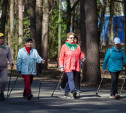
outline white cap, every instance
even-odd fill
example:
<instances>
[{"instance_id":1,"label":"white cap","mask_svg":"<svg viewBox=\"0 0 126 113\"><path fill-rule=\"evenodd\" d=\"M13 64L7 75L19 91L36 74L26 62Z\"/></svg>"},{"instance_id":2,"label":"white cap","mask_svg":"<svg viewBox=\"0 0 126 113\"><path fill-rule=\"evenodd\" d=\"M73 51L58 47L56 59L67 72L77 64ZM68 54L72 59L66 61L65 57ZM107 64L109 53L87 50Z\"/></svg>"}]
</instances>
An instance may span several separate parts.
<instances>
[{"instance_id":1,"label":"white cap","mask_svg":"<svg viewBox=\"0 0 126 113\"><path fill-rule=\"evenodd\" d=\"M120 44L120 39L117 37L115 37L113 42L116 44Z\"/></svg>"}]
</instances>

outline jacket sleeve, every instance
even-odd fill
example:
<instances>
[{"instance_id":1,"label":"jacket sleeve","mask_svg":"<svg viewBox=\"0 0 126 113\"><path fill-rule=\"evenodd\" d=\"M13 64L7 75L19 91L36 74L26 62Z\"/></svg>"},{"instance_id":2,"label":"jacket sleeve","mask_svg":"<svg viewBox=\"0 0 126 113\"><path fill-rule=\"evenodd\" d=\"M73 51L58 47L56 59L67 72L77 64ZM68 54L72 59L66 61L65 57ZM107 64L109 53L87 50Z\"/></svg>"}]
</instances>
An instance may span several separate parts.
<instances>
[{"instance_id":1,"label":"jacket sleeve","mask_svg":"<svg viewBox=\"0 0 126 113\"><path fill-rule=\"evenodd\" d=\"M7 56L10 64L13 64L13 59L11 53L10 48L8 48L8 55Z\"/></svg>"},{"instance_id":2,"label":"jacket sleeve","mask_svg":"<svg viewBox=\"0 0 126 113\"><path fill-rule=\"evenodd\" d=\"M42 63L42 59L43 60L39 55L36 49L37 58L36 61L38 63Z\"/></svg>"},{"instance_id":3,"label":"jacket sleeve","mask_svg":"<svg viewBox=\"0 0 126 113\"><path fill-rule=\"evenodd\" d=\"M17 70L18 72L21 71L22 58L21 50L19 50L17 58Z\"/></svg>"},{"instance_id":4,"label":"jacket sleeve","mask_svg":"<svg viewBox=\"0 0 126 113\"><path fill-rule=\"evenodd\" d=\"M80 56L81 61L84 57L85 59L85 55L81 50L80 55Z\"/></svg>"},{"instance_id":5,"label":"jacket sleeve","mask_svg":"<svg viewBox=\"0 0 126 113\"><path fill-rule=\"evenodd\" d=\"M59 60L59 68L64 68L64 59L65 49L63 45L61 48Z\"/></svg>"},{"instance_id":6,"label":"jacket sleeve","mask_svg":"<svg viewBox=\"0 0 126 113\"><path fill-rule=\"evenodd\" d=\"M103 69L102 67L103 70L107 68L106 67L108 60L110 57L110 49L108 49L105 56L103 63Z\"/></svg>"},{"instance_id":7,"label":"jacket sleeve","mask_svg":"<svg viewBox=\"0 0 126 113\"><path fill-rule=\"evenodd\" d=\"M126 65L126 56L124 51L122 49L123 61Z\"/></svg>"}]
</instances>

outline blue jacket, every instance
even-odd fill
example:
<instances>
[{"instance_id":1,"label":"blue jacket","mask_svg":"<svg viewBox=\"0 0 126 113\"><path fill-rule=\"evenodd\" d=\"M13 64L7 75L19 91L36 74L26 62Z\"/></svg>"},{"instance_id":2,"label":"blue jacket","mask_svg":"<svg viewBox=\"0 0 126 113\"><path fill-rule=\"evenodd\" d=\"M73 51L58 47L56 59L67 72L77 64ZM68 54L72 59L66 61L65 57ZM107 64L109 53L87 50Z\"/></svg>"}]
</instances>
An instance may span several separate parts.
<instances>
[{"instance_id":1,"label":"blue jacket","mask_svg":"<svg viewBox=\"0 0 126 113\"><path fill-rule=\"evenodd\" d=\"M39 63L41 63L43 59L40 57L36 49L32 48L30 51L30 54L28 54L25 48L26 47L22 48L21 48L18 53L17 62L17 71L21 71L22 76L23 75L28 75L26 74L32 75L36 75L36 62Z\"/></svg>"},{"instance_id":2,"label":"blue jacket","mask_svg":"<svg viewBox=\"0 0 126 113\"><path fill-rule=\"evenodd\" d=\"M121 48L117 49L119 50L115 49L114 45L111 49L108 49L104 59L103 66L103 70L106 69L106 65L108 70L108 71L113 72L121 71L123 67L123 61L126 65L126 57L124 52Z\"/></svg>"}]
</instances>

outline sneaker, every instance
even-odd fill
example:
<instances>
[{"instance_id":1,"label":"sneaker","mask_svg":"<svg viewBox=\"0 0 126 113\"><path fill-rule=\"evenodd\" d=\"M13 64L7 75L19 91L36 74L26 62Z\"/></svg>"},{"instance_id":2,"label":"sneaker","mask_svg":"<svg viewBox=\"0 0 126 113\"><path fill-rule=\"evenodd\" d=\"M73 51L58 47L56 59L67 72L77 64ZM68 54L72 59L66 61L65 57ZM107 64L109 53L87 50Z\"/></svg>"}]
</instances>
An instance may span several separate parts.
<instances>
[{"instance_id":1,"label":"sneaker","mask_svg":"<svg viewBox=\"0 0 126 113\"><path fill-rule=\"evenodd\" d=\"M0 93L0 101L4 101L5 99L4 93Z\"/></svg>"},{"instance_id":2,"label":"sneaker","mask_svg":"<svg viewBox=\"0 0 126 113\"><path fill-rule=\"evenodd\" d=\"M30 99L34 96L31 94L30 93L27 97L28 100L32 100Z\"/></svg>"},{"instance_id":3,"label":"sneaker","mask_svg":"<svg viewBox=\"0 0 126 113\"><path fill-rule=\"evenodd\" d=\"M114 95L110 95L111 100L112 99L115 99L115 96Z\"/></svg>"},{"instance_id":4,"label":"sneaker","mask_svg":"<svg viewBox=\"0 0 126 113\"><path fill-rule=\"evenodd\" d=\"M26 98L25 92L23 92L23 97Z\"/></svg>"},{"instance_id":5,"label":"sneaker","mask_svg":"<svg viewBox=\"0 0 126 113\"><path fill-rule=\"evenodd\" d=\"M77 97L76 95L78 94L74 91L73 94L74 99L78 98Z\"/></svg>"},{"instance_id":6,"label":"sneaker","mask_svg":"<svg viewBox=\"0 0 126 113\"><path fill-rule=\"evenodd\" d=\"M76 90L77 93L81 93L81 91L80 90Z\"/></svg>"},{"instance_id":7,"label":"sneaker","mask_svg":"<svg viewBox=\"0 0 126 113\"><path fill-rule=\"evenodd\" d=\"M60 86L60 90L63 92L65 92L65 89Z\"/></svg>"},{"instance_id":8,"label":"sneaker","mask_svg":"<svg viewBox=\"0 0 126 113\"><path fill-rule=\"evenodd\" d=\"M69 92L65 92L64 96L68 98L71 98L71 95L70 97Z\"/></svg>"},{"instance_id":9,"label":"sneaker","mask_svg":"<svg viewBox=\"0 0 126 113\"><path fill-rule=\"evenodd\" d=\"M120 97L120 95L119 94L115 94L115 99L119 99Z\"/></svg>"}]
</instances>

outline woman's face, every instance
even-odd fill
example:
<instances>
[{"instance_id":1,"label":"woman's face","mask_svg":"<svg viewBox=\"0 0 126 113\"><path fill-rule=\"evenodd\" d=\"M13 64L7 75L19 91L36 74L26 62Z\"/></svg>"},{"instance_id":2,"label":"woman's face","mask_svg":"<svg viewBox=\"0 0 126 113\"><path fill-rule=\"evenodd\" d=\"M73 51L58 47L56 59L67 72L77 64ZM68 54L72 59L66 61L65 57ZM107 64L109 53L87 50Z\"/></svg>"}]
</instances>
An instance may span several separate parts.
<instances>
[{"instance_id":1,"label":"woman's face","mask_svg":"<svg viewBox=\"0 0 126 113\"><path fill-rule=\"evenodd\" d=\"M74 38L75 45L76 44L78 43L77 38Z\"/></svg>"},{"instance_id":2,"label":"woman's face","mask_svg":"<svg viewBox=\"0 0 126 113\"><path fill-rule=\"evenodd\" d=\"M3 45L5 41L5 38L4 37L0 37L0 45Z\"/></svg>"},{"instance_id":3,"label":"woman's face","mask_svg":"<svg viewBox=\"0 0 126 113\"><path fill-rule=\"evenodd\" d=\"M120 48L120 44L114 44L115 48L118 49Z\"/></svg>"},{"instance_id":4,"label":"woman's face","mask_svg":"<svg viewBox=\"0 0 126 113\"><path fill-rule=\"evenodd\" d=\"M74 44L74 37L75 36L71 35L67 38L68 43L72 44L73 42Z\"/></svg>"},{"instance_id":5,"label":"woman's face","mask_svg":"<svg viewBox=\"0 0 126 113\"><path fill-rule=\"evenodd\" d=\"M29 41L25 43L26 47L32 48L32 46L33 42L31 41Z\"/></svg>"}]
</instances>

